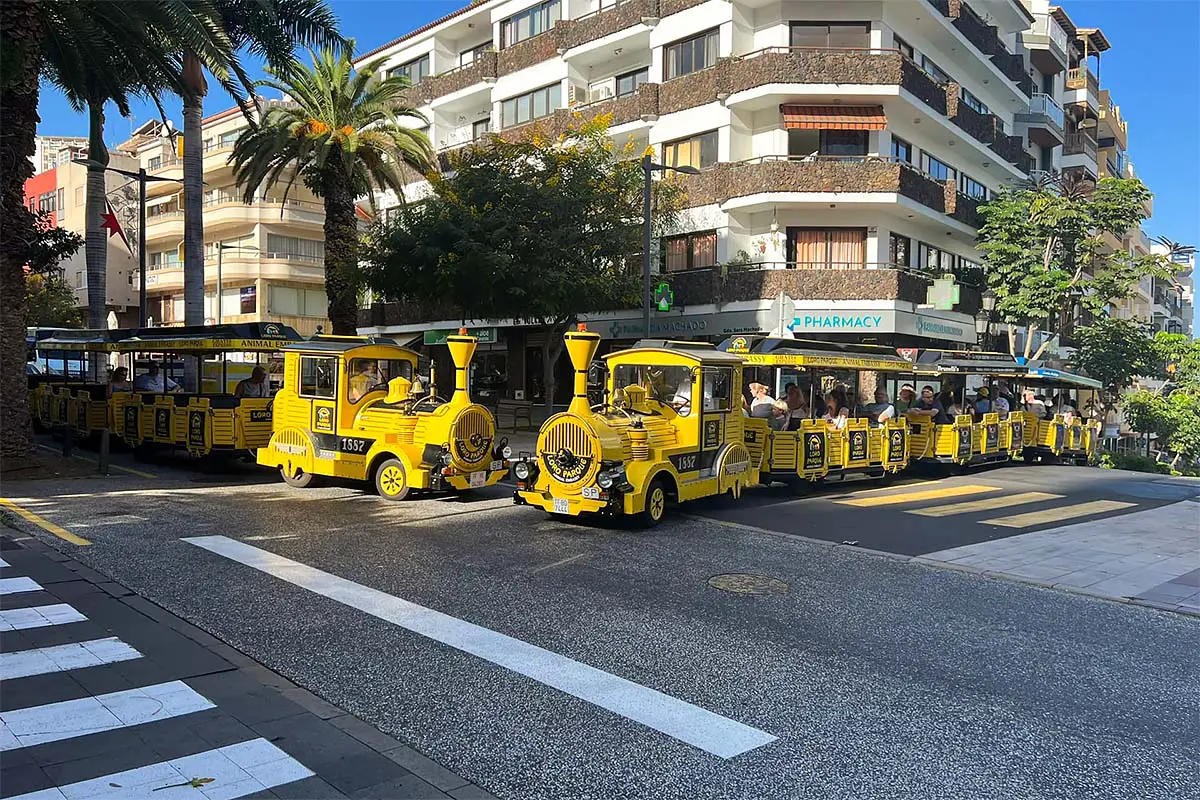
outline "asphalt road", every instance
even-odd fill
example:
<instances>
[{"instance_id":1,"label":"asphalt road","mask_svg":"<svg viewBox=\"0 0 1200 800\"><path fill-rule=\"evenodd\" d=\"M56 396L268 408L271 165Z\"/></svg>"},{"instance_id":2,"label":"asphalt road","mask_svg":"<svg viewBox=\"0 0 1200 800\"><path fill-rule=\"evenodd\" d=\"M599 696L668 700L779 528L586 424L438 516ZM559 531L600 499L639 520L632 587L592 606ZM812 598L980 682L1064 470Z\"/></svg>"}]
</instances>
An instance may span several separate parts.
<instances>
[{"instance_id":1,"label":"asphalt road","mask_svg":"<svg viewBox=\"0 0 1200 800\"><path fill-rule=\"evenodd\" d=\"M782 489L756 494L740 507L700 506L650 532L558 522L532 509L512 507L502 488L473 497L388 504L348 487L293 491L272 481L248 485L154 467L157 479L125 474L108 480L5 485L4 495L92 542L87 548L56 544L329 700L407 742L501 798L1005 797L1010 798L1180 798L1200 795L1200 672L1195 663L1200 626L1194 618L1009 583L810 541L803 537L858 540L862 546L916 553L948 547L946 529L959 528L959 544L989 533L974 515L939 520L838 503L839 486L796 501ZM777 737L730 759L720 757L486 660L183 541L219 535L565 656ZM1164 493L1136 475L1031 467L970 476L971 483L1053 486L1069 498ZM773 594L734 594L711 587L710 578L732 572L775 578ZM1138 509L1170 501L1168 497L1135 497Z\"/></svg>"}]
</instances>

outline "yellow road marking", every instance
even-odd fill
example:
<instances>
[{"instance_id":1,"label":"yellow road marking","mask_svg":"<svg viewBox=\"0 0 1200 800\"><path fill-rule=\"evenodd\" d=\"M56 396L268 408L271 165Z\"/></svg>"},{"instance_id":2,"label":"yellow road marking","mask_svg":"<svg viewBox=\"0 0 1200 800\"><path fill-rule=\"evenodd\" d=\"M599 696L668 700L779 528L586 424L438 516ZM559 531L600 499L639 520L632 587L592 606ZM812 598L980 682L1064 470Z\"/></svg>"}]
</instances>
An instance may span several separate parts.
<instances>
[{"instance_id":1,"label":"yellow road marking","mask_svg":"<svg viewBox=\"0 0 1200 800\"><path fill-rule=\"evenodd\" d=\"M0 506L13 512L57 537L72 544L83 546L90 545L90 541L76 535L5 498L0 498Z\"/></svg>"},{"instance_id":2,"label":"yellow road marking","mask_svg":"<svg viewBox=\"0 0 1200 800\"><path fill-rule=\"evenodd\" d=\"M859 507L869 507L905 503L975 494L993 491L999 491L1000 487L984 485L959 485L895 494L866 497L856 497L851 499L834 501L838 503Z\"/></svg>"},{"instance_id":3,"label":"yellow road marking","mask_svg":"<svg viewBox=\"0 0 1200 800\"><path fill-rule=\"evenodd\" d=\"M1053 522L1128 508L1137 505L1134 503L1104 500L1081 503L1074 505L986 520L980 523L1013 528L1022 528L1040 524Z\"/></svg>"},{"instance_id":4,"label":"yellow road marking","mask_svg":"<svg viewBox=\"0 0 1200 800\"><path fill-rule=\"evenodd\" d=\"M117 470L137 476L149 479L157 479L158 475L111 463L111 460L108 468ZM72 457L98 466L98 461L78 454L73 453ZM55 454L61 454L61 450L44 445L38 444L39 448Z\"/></svg>"},{"instance_id":5,"label":"yellow road marking","mask_svg":"<svg viewBox=\"0 0 1200 800\"><path fill-rule=\"evenodd\" d=\"M909 510L905 513L931 517L938 517L992 510L1006 507L1062 498L1062 495L1039 492L1029 492L1012 495L1007 495L926 508Z\"/></svg>"}]
</instances>

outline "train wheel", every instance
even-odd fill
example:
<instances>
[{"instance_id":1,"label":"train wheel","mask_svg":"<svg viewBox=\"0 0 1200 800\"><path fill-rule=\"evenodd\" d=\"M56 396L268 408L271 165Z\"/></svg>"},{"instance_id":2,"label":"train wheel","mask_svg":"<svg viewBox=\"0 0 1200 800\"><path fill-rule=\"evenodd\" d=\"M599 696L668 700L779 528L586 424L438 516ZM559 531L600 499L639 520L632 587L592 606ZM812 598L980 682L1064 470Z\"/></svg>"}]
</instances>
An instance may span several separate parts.
<instances>
[{"instance_id":1,"label":"train wheel","mask_svg":"<svg viewBox=\"0 0 1200 800\"><path fill-rule=\"evenodd\" d=\"M388 500L397 501L405 499L410 491L403 463L399 459L391 458L380 464L375 473L375 486L380 497Z\"/></svg>"},{"instance_id":2,"label":"train wheel","mask_svg":"<svg viewBox=\"0 0 1200 800\"><path fill-rule=\"evenodd\" d=\"M289 474L286 467L280 467L280 474L284 482L289 486L295 488L308 488L313 485L316 475L297 469L294 474Z\"/></svg>"},{"instance_id":3,"label":"train wheel","mask_svg":"<svg viewBox=\"0 0 1200 800\"><path fill-rule=\"evenodd\" d=\"M651 483L647 495L645 509L639 514L639 520L644 527L648 528L656 526L665 517L668 499L665 482L661 478L657 478Z\"/></svg>"}]
</instances>

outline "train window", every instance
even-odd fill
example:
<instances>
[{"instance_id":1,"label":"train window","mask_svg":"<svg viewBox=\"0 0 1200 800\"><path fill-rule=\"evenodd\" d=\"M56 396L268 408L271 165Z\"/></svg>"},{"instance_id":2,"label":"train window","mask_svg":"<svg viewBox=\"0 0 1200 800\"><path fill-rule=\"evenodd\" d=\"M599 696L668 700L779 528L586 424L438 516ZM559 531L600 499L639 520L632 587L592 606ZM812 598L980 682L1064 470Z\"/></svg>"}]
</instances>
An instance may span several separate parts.
<instances>
[{"instance_id":1,"label":"train window","mask_svg":"<svg viewBox=\"0 0 1200 800\"><path fill-rule=\"evenodd\" d=\"M301 356L300 396L320 398L334 398L336 394L337 357Z\"/></svg>"},{"instance_id":2,"label":"train window","mask_svg":"<svg viewBox=\"0 0 1200 800\"><path fill-rule=\"evenodd\" d=\"M412 364L406 360L396 359L355 358L351 360L349 371L349 401L355 403L370 391L386 388L387 383L393 378L402 377L412 381Z\"/></svg>"},{"instance_id":3,"label":"train window","mask_svg":"<svg viewBox=\"0 0 1200 800\"><path fill-rule=\"evenodd\" d=\"M675 407L680 416L687 416L690 412L693 381L693 371L690 367L647 365L620 365L614 370L613 381L614 391L633 385L638 385L644 388L649 399Z\"/></svg>"},{"instance_id":4,"label":"train window","mask_svg":"<svg viewBox=\"0 0 1200 800\"><path fill-rule=\"evenodd\" d=\"M703 372L703 408L704 412L715 411L727 411L731 410L732 372L731 368L706 368Z\"/></svg>"}]
</instances>

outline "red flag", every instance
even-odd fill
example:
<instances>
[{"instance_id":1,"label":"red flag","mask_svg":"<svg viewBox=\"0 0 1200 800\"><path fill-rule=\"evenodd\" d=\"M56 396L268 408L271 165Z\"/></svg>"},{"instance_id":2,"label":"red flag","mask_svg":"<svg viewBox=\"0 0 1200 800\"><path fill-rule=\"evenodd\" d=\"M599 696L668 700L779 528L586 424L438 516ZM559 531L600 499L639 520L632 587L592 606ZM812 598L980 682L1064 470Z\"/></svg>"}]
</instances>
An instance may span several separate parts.
<instances>
[{"instance_id":1,"label":"red flag","mask_svg":"<svg viewBox=\"0 0 1200 800\"><path fill-rule=\"evenodd\" d=\"M114 234L118 234L132 256L132 249L120 223L110 203L106 200L106 211L102 217L101 227L109 231L109 238Z\"/></svg>"}]
</instances>

